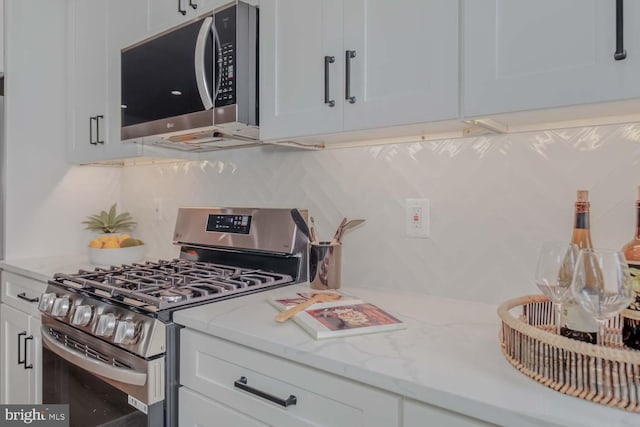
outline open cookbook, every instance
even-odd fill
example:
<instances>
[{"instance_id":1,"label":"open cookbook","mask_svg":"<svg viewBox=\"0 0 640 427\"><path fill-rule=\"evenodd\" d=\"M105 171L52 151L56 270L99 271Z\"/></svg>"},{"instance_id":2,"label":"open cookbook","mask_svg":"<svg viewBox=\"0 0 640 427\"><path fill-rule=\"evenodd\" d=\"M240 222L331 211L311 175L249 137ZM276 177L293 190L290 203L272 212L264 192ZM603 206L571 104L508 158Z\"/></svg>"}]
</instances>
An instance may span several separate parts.
<instances>
[{"instance_id":1,"label":"open cookbook","mask_svg":"<svg viewBox=\"0 0 640 427\"><path fill-rule=\"evenodd\" d=\"M341 298L336 301L317 303L312 305L305 310L293 316L292 319L315 339L321 339L402 329L406 327L404 323L389 313L370 303L341 293ZM270 298L267 301L281 312L312 297L316 292L298 292L289 296Z\"/></svg>"}]
</instances>

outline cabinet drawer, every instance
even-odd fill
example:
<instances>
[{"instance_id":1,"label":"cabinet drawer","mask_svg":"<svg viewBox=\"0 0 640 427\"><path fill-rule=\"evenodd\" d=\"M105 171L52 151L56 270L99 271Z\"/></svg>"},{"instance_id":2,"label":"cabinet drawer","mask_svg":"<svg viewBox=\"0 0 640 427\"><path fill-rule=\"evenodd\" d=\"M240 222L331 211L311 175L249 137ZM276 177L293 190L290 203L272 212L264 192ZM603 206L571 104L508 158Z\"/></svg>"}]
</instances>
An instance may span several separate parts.
<instances>
[{"instance_id":1,"label":"cabinet drawer","mask_svg":"<svg viewBox=\"0 0 640 427\"><path fill-rule=\"evenodd\" d=\"M399 425L400 398L395 395L349 380L251 349L188 329L183 329L181 337L180 379L183 385L227 406L235 409L263 422L280 427L319 426L339 427L344 426L391 427ZM291 396L295 396L296 403L286 406L275 400L291 400ZM253 389L248 391L239 387L247 386Z\"/></svg>"},{"instance_id":2,"label":"cabinet drawer","mask_svg":"<svg viewBox=\"0 0 640 427\"><path fill-rule=\"evenodd\" d=\"M267 427L267 425L235 410L210 399L185 387L181 387L179 393L180 408L179 413L179 425L182 427L215 427L222 426L245 427Z\"/></svg>"},{"instance_id":3,"label":"cabinet drawer","mask_svg":"<svg viewBox=\"0 0 640 427\"><path fill-rule=\"evenodd\" d=\"M461 414L449 411L445 409L415 401L409 400L403 402L403 427L421 427L426 425L430 425L442 427L489 427L495 425Z\"/></svg>"},{"instance_id":4,"label":"cabinet drawer","mask_svg":"<svg viewBox=\"0 0 640 427\"><path fill-rule=\"evenodd\" d=\"M37 280L5 271L1 271L1 289L0 298L3 302L35 317L40 318L40 314L37 308L39 299L41 295L45 290L48 284Z\"/></svg>"}]
</instances>

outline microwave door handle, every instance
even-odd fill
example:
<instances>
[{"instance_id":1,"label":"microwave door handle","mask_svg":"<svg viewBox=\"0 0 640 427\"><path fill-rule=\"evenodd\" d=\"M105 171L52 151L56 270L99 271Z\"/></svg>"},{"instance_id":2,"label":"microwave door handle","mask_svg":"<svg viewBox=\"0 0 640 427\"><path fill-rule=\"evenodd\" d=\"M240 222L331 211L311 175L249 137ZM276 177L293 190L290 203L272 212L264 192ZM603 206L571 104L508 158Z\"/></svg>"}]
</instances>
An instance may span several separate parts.
<instances>
[{"instance_id":1,"label":"microwave door handle","mask_svg":"<svg viewBox=\"0 0 640 427\"><path fill-rule=\"evenodd\" d=\"M41 327L42 333L41 332L42 341L45 347L60 357L77 366L90 372L121 383L141 386L145 384L147 379L147 374L113 366L97 360L90 358L59 343L50 337L45 327Z\"/></svg>"},{"instance_id":2,"label":"microwave door handle","mask_svg":"<svg viewBox=\"0 0 640 427\"><path fill-rule=\"evenodd\" d=\"M212 97L207 86L205 66L204 67L205 57L206 42L210 31L213 29L216 41L217 39L217 33L214 26L212 26L213 20L213 16L205 18L197 37L194 55L195 61L195 70L197 86L200 97L205 110L213 108L213 100L217 95L218 85L216 85L216 94Z\"/></svg>"}]
</instances>

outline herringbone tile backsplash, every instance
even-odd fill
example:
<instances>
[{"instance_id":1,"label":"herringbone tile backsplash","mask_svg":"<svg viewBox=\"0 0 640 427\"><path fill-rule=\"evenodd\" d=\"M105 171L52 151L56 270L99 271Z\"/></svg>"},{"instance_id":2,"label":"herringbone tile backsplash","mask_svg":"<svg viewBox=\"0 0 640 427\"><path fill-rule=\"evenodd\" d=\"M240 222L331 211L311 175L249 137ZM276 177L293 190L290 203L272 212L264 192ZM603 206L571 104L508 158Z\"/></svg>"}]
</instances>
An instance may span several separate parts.
<instances>
[{"instance_id":1,"label":"herringbone tile backsplash","mask_svg":"<svg viewBox=\"0 0 640 427\"><path fill-rule=\"evenodd\" d=\"M543 240L568 241L571 236L576 189L590 189L592 238L595 246L619 248L634 235L635 223L634 205L640 178L640 124L582 128L379 146L312 151L278 148L263 148L232 150L210 155L207 161L125 168L122 173L122 204L140 221L137 232L157 254L167 257L176 256L178 249L170 244L177 210L181 206L241 206L306 208L315 219L321 239L329 239L342 217L367 219L367 223L345 234L343 253L343 290L356 286L418 291L442 296L496 303L515 296L539 292L531 280L538 250ZM423 198L431 200L431 236L427 239L408 238L404 234L404 198ZM157 198L162 200L162 219L155 219L152 201Z\"/></svg>"}]
</instances>

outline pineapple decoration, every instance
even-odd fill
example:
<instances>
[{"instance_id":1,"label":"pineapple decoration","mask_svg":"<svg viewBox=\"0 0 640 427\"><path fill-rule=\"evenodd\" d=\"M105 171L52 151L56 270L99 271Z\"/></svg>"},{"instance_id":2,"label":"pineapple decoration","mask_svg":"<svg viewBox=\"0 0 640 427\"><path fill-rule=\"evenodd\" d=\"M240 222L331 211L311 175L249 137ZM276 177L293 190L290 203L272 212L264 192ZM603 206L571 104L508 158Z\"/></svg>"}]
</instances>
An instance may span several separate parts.
<instances>
[{"instance_id":1,"label":"pineapple decoration","mask_svg":"<svg viewBox=\"0 0 640 427\"><path fill-rule=\"evenodd\" d=\"M105 233L89 243L89 247L100 249L109 249L120 248L143 245L143 241L134 238L127 234L117 234L122 231L130 231L136 224L129 212L117 213L115 202L111 207L108 212L103 210L98 214L90 215L82 223L86 225L86 229L103 233Z\"/></svg>"}]
</instances>

